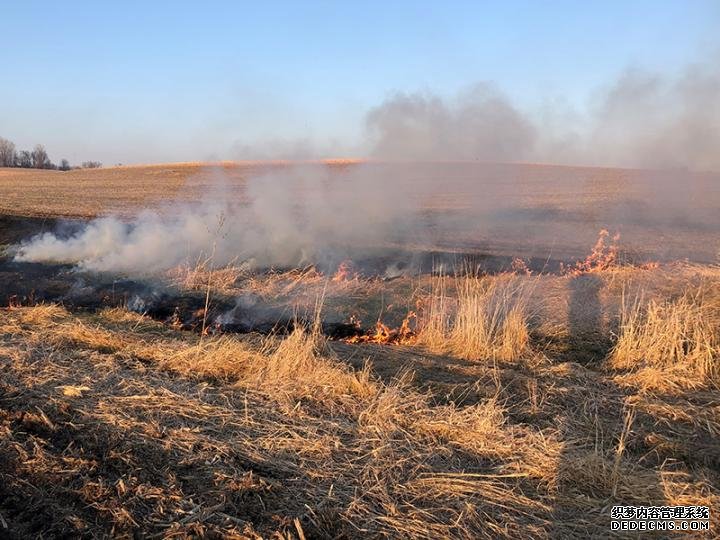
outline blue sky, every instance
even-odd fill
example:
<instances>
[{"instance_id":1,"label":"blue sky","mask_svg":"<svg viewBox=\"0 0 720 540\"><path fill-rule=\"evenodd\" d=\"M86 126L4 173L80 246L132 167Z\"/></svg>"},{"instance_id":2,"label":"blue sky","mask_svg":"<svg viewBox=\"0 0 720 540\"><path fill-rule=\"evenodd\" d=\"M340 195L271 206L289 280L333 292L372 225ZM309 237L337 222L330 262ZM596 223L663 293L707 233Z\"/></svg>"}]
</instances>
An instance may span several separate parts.
<instances>
[{"instance_id":1,"label":"blue sky","mask_svg":"<svg viewBox=\"0 0 720 540\"><path fill-rule=\"evenodd\" d=\"M629 65L672 74L692 62L717 53L720 30L720 2L693 0L678 1L430 2L318 2L28 2L0 1L0 48L3 52L0 74L0 134L23 148L43 142L54 160L66 157L75 163L89 158L111 163L237 158L238 145L254 145L264 141L305 139L323 148L352 149L361 139L365 112L397 91L430 91L445 97L479 81L493 81L518 107L533 108L548 100L561 99L582 108L599 88L611 83Z\"/></svg>"}]
</instances>

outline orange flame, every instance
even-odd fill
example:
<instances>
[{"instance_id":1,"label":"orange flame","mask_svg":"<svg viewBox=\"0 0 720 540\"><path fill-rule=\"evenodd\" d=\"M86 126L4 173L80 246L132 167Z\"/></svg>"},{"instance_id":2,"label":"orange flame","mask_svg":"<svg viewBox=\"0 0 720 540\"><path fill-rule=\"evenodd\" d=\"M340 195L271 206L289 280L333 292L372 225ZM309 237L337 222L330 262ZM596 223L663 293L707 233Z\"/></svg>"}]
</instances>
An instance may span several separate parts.
<instances>
[{"instance_id":1,"label":"orange flame","mask_svg":"<svg viewBox=\"0 0 720 540\"><path fill-rule=\"evenodd\" d=\"M333 276L331 280L334 282L345 282L357 279L360 275L354 271L352 262L349 258L340 263L336 272Z\"/></svg>"},{"instance_id":2,"label":"orange flame","mask_svg":"<svg viewBox=\"0 0 720 540\"><path fill-rule=\"evenodd\" d=\"M392 344L399 344L404 345L413 343L416 337L416 332L411 327L411 320L417 320L416 312L410 311L401 324L399 328L393 329L384 324L380 321L377 321L374 334L368 334L353 336L344 340L349 343L369 343ZM355 323L356 319L351 318L351 322Z\"/></svg>"},{"instance_id":3,"label":"orange flame","mask_svg":"<svg viewBox=\"0 0 720 540\"><path fill-rule=\"evenodd\" d=\"M617 233L610 238L609 232L603 228L599 233L598 239L591 252L585 260L576 262L573 266L564 266L561 262L560 269L562 274L573 276L577 276L586 273L598 272L607 270L620 264L618 253L619 252L618 243L621 234ZM649 261L642 263L625 263L636 269L643 270L652 270L657 268L661 265L655 261Z\"/></svg>"},{"instance_id":4,"label":"orange flame","mask_svg":"<svg viewBox=\"0 0 720 540\"><path fill-rule=\"evenodd\" d=\"M584 261L579 261L573 266L568 268L562 267L562 272L571 275L578 275L606 270L616 265L618 261L618 243L621 234L617 233L608 241L609 233L606 229L602 229L599 233L598 239L591 252Z\"/></svg>"}]
</instances>

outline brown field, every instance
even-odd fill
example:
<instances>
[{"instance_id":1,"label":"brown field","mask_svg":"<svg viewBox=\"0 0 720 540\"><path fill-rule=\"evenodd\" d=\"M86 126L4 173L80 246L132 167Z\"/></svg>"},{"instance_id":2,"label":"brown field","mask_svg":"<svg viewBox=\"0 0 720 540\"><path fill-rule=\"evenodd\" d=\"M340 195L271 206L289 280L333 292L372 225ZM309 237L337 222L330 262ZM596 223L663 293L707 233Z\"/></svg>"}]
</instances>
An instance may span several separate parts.
<instances>
[{"instance_id":1,"label":"brown field","mask_svg":"<svg viewBox=\"0 0 720 540\"><path fill-rule=\"evenodd\" d=\"M249 270L240 263L216 269L202 263L174 268L152 280L77 271L64 264L16 263L0 249L0 423L0 535L15 538L133 537L148 538L577 538L610 536L610 510L614 505L710 507L710 529L697 537L717 538L720 525L720 351L719 183L717 175L526 165L370 164L402 171L399 182L444 182L437 194L422 201L424 211L457 215L457 226L420 249L445 249L463 254L455 267L387 278L341 266L335 274L315 268ZM0 169L0 244L12 245L38 231L51 229L58 217L88 217L111 212L126 215L169 198L192 201L210 187L217 171L197 163L58 172ZM288 166L279 164L220 164L233 196L242 202L244 181L259 168ZM479 209L494 208L501 200L505 219L477 223ZM525 266L530 257L557 258L557 268ZM593 247L602 228L622 232L617 244L608 240ZM518 259L489 271L491 257ZM332 163L339 175L351 163ZM471 266L480 254L486 267Z\"/></svg>"},{"instance_id":2,"label":"brown field","mask_svg":"<svg viewBox=\"0 0 720 540\"><path fill-rule=\"evenodd\" d=\"M195 200L208 190L215 180L214 176L220 172L236 187L235 194L241 199L243 185L248 176L269 170L285 168L291 164L284 162L228 162L208 163L186 162L184 163L109 167L97 169L79 169L64 171L6 168L0 168L0 214L25 216L86 218L108 213L127 215L145 207L172 198L179 200ZM350 160L327 161L329 167L341 168L354 162Z\"/></svg>"},{"instance_id":3,"label":"brown field","mask_svg":"<svg viewBox=\"0 0 720 540\"><path fill-rule=\"evenodd\" d=\"M450 216L457 224L435 240L434 245L421 245L419 249L478 251L511 256L580 257L595 240L600 229L621 233L624 250L640 258L655 260L689 259L700 262L715 262L720 245L717 233L720 228L720 174L540 165L489 164L451 162L447 163L365 163L371 173L386 175L397 186L407 186L407 196L411 197L421 187L422 199L416 203L430 215ZM222 179L227 197L242 202L246 196L245 187L248 178L257 174L288 169L291 164L286 162L223 162L218 164L189 163L101 168L63 172L26 169L0 169L0 215L83 218L112 213L128 217L143 208L167 201L197 201ZM325 163L339 175L349 167L360 167L354 160L333 160Z\"/></svg>"}]
</instances>

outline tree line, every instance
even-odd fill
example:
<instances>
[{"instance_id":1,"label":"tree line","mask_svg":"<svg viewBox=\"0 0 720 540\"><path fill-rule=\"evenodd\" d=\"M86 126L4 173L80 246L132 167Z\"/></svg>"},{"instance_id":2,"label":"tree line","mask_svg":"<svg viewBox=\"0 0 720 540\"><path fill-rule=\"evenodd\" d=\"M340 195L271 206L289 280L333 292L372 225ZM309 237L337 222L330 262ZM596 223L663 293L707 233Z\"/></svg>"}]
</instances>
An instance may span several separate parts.
<instances>
[{"instance_id":1,"label":"tree line","mask_svg":"<svg viewBox=\"0 0 720 540\"><path fill-rule=\"evenodd\" d=\"M37 144L32 151L25 150L17 151L14 143L4 138L0 137L0 167L13 167L24 168L47 169L66 171L73 169L84 168L98 168L102 166L101 162L93 161L85 161L79 166L71 166L67 159L61 159L59 166L51 161L43 145Z\"/></svg>"}]
</instances>

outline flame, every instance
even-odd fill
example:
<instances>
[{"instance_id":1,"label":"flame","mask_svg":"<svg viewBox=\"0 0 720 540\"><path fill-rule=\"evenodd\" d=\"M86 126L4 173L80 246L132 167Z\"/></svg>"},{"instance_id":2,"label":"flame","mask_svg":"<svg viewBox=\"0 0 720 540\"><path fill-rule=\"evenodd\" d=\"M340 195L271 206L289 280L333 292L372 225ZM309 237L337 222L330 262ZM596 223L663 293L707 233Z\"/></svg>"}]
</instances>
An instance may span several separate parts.
<instances>
[{"instance_id":1,"label":"flame","mask_svg":"<svg viewBox=\"0 0 720 540\"><path fill-rule=\"evenodd\" d=\"M399 328L392 329L380 321L377 321L374 334L363 334L351 337L344 340L348 343L369 343L392 344L399 344L404 345L413 343L416 337L416 333L411 326L411 321L417 321L417 316L414 311L410 311L401 324ZM351 317L351 324L360 325L355 317Z\"/></svg>"},{"instance_id":2,"label":"flame","mask_svg":"<svg viewBox=\"0 0 720 540\"><path fill-rule=\"evenodd\" d=\"M334 282L345 282L358 279L359 275L353 268L353 264L350 259L346 259L340 263L336 272L333 276L331 280Z\"/></svg>"},{"instance_id":3,"label":"flame","mask_svg":"<svg viewBox=\"0 0 720 540\"><path fill-rule=\"evenodd\" d=\"M573 266L564 266L561 262L560 267L561 273L565 275L578 276L586 273L599 272L610 269L619 265L619 251L618 242L621 234L617 233L611 237L609 232L603 228L599 233L598 239L592 249L590 253L585 260L576 262ZM627 265L640 270L653 270L660 266L659 262L652 261L641 263L626 263Z\"/></svg>"},{"instance_id":4,"label":"flame","mask_svg":"<svg viewBox=\"0 0 720 540\"><path fill-rule=\"evenodd\" d=\"M531 275L532 273L525 260L516 257L512 260L511 267L511 273L523 275Z\"/></svg>"},{"instance_id":5,"label":"flame","mask_svg":"<svg viewBox=\"0 0 720 540\"><path fill-rule=\"evenodd\" d=\"M562 272L571 275L578 275L606 270L616 265L618 261L618 242L621 234L617 233L611 237L609 242L610 233L606 229L602 229L599 233L598 239L592 249L591 253L582 261L578 261L575 265L568 268L562 267Z\"/></svg>"},{"instance_id":6,"label":"flame","mask_svg":"<svg viewBox=\"0 0 720 540\"><path fill-rule=\"evenodd\" d=\"M183 328L183 323L180 314L180 309L176 306L174 309L173 313L165 322L170 325L173 329L179 330Z\"/></svg>"}]
</instances>

